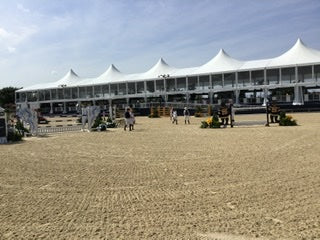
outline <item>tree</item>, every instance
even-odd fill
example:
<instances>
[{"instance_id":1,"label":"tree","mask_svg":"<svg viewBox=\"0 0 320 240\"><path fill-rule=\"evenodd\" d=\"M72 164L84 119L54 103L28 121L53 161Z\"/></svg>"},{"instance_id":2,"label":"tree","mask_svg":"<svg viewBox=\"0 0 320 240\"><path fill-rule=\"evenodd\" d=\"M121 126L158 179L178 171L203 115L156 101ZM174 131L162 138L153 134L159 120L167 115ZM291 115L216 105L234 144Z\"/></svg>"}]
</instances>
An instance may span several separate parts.
<instances>
[{"instance_id":1,"label":"tree","mask_svg":"<svg viewBox=\"0 0 320 240\"><path fill-rule=\"evenodd\" d=\"M0 89L0 106L3 107L16 104L15 103L15 91L19 89L18 88L10 87L5 87L7 88Z\"/></svg>"}]
</instances>

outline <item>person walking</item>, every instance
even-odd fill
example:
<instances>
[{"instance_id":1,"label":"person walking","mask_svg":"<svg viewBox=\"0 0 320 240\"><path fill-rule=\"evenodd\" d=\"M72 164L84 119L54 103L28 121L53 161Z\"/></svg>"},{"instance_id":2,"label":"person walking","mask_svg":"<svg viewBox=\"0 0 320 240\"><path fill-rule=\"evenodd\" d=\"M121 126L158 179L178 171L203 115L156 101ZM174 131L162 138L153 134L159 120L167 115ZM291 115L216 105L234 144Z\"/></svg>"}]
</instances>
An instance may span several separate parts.
<instances>
[{"instance_id":1,"label":"person walking","mask_svg":"<svg viewBox=\"0 0 320 240\"><path fill-rule=\"evenodd\" d=\"M184 114L185 124L187 124L187 121L189 125L190 123L190 113L188 109L186 108L188 107L185 107L183 113Z\"/></svg>"}]
</instances>

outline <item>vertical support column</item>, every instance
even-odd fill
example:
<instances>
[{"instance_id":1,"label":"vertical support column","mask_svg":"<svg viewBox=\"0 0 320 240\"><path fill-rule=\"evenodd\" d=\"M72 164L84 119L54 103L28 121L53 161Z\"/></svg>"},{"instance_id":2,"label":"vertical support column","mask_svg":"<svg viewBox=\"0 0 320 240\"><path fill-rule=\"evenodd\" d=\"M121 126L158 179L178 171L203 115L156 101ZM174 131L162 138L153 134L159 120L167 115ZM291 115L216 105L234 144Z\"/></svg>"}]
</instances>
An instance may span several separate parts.
<instances>
[{"instance_id":1,"label":"vertical support column","mask_svg":"<svg viewBox=\"0 0 320 240\"><path fill-rule=\"evenodd\" d=\"M282 70L283 69L279 68L279 85L282 85Z\"/></svg>"},{"instance_id":2,"label":"vertical support column","mask_svg":"<svg viewBox=\"0 0 320 240\"><path fill-rule=\"evenodd\" d=\"M312 79L315 83L316 81L314 71L314 65L312 65Z\"/></svg>"},{"instance_id":3,"label":"vertical support column","mask_svg":"<svg viewBox=\"0 0 320 240\"><path fill-rule=\"evenodd\" d=\"M67 113L66 106L66 102L63 102L63 114L66 114Z\"/></svg>"},{"instance_id":4,"label":"vertical support column","mask_svg":"<svg viewBox=\"0 0 320 240\"><path fill-rule=\"evenodd\" d=\"M225 84L224 83L224 73L222 73L222 87L223 89Z\"/></svg>"},{"instance_id":5,"label":"vertical support column","mask_svg":"<svg viewBox=\"0 0 320 240\"><path fill-rule=\"evenodd\" d=\"M53 102L50 102L50 114L53 114Z\"/></svg>"},{"instance_id":6,"label":"vertical support column","mask_svg":"<svg viewBox=\"0 0 320 240\"><path fill-rule=\"evenodd\" d=\"M198 74L197 79L197 81L196 90L200 89L200 77Z\"/></svg>"},{"instance_id":7,"label":"vertical support column","mask_svg":"<svg viewBox=\"0 0 320 240\"><path fill-rule=\"evenodd\" d=\"M175 90L176 92L178 88L177 87L177 78L175 78L175 88L174 86Z\"/></svg>"},{"instance_id":8,"label":"vertical support column","mask_svg":"<svg viewBox=\"0 0 320 240\"><path fill-rule=\"evenodd\" d=\"M114 120L112 119L114 119L113 114L112 101L113 100L109 99L109 115L110 119Z\"/></svg>"},{"instance_id":9,"label":"vertical support column","mask_svg":"<svg viewBox=\"0 0 320 240\"><path fill-rule=\"evenodd\" d=\"M267 72L265 67L264 69L264 85L268 85L267 80Z\"/></svg>"},{"instance_id":10,"label":"vertical support column","mask_svg":"<svg viewBox=\"0 0 320 240\"><path fill-rule=\"evenodd\" d=\"M213 85L212 80L212 76L210 73L209 78L209 103L210 105L213 104Z\"/></svg>"},{"instance_id":11,"label":"vertical support column","mask_svg":"<svg viewBox=\"0 0 320 240\"><path fill-rule=\"evenodd\" d=\"M128 82L125 83L126 86L126 90L125 95L128 95L129 90L128 89Z\"/></svg>"},{"instance_id":12,"label":"vertical support column","mask_svg":"<svg viewBox=\"0 0 320 240\"><path fill-rule=\"evenodd\" d=\"M252 73L253 72L249 71L249 82L251 86L255 84L253 83L252 82Z\"/></svg>"},{"instance_id":13,"label":"vertical support column","mask_svg":"<svg viewBox=\"0 0 320 240\"><path fill-rule=\"evenodd\" d=\"M239 96L240 94L240 90L238 89L237 88L234 92L236 100L235 103L236 105L240 105Z\"/></svg>"},{"instance_id":14,"label":"vertical support column","mask_svg":"<svg viewBox=\"0 0 320 240\"><path fill-rule=\"evenodd\" d=\"M79 99L80 97L80 87L77 87L77 93Z\"/></svg>"},{"instance_id":15,"label":"vertical support column","mask_svg":"<svg viewBox=\"0 0 320 240\"><path fill-rule=\"evenodd\" d=\"M238 72L235 72L235 86L237 90L238 88Z\"/></svg>"},{"instance_id":16,"label":"vertical support column","mask_svg":"<svg viewBox=\"0 0 320 240\"><path fill-rule=\"evenodd\" d=\"M209 104L212 105L213 103L213 93L211 90L209 93Z\"/></svg>"},{"instance_id":17,"label":"vertical support column","mask_svg":"<svg viewBox=\"0 0 320 240\"><path fill-rule=\"evenodd\" d=\"M147 103L147 84L145 80L144 82L144 101L146 105Z\"/></svg>"},{"instance_id":18,"label":"vertical support column","mask_svg":"<svg viewBox=\"0 0 320 240\"><path fill-rule=\"evenodd\" d=\"M298 83L299 79L298 81L298 68L299 67L295 66L295 83Z\"/></svg>"}]
</instances>

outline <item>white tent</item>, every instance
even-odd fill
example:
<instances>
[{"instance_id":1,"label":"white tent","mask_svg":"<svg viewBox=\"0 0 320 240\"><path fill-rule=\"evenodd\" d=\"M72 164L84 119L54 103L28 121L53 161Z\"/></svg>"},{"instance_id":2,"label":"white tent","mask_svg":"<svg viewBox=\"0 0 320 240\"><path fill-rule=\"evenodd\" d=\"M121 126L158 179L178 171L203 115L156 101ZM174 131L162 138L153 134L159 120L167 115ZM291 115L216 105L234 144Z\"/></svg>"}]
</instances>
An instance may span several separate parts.
<instances>
[{"instance_id":1,"label":"white tent","mask_svg":"<svg viewBox=\"0 0 320 240\"><path fill-rule=\"evenodd\" d=\"M208 62L200 67L194 72L198 74L206 73L219 72L234 71L240 68L244 63L231 57L222 49L221 48L217 55Z\"/></svg>"},{"instance_id":2,"label":"white tent","mask_svg":"<svg viewBox=\"0 0 320 240\"><path fill-rule=\"evenodd\" d=\"M269 63L268 63L266 67L275 67L293 65L300 65L313 63L318 62L320 63L320 51L308 47L301 41L300 37L293 47L283 54L278 57L271 59Z\"/></svg>"},{"instance_id":3,"label":"white tent","mask_svg":"<svg viewBox=\"0 0 320 240\"><path fill-rule=\"evenodd\" d=\"M113 64L101 75L95 78L81 78L71 69L64 77L57 81L52 83L43 83L34 85L17 91L17 92L21 92L41 89L58 88L64 86L69 87L94 85L115 82L122 82L139 81L151 79L157 79L161 75L165 74L171 77L183 77L193 75L228 72L243 71L268 68L282 67L309 64L320 64L320 51L307 47L299 38L293 47L283 54L275 58L249 61L240 61L231 57L222 49L218 53L216 56L206 63L198 67L182 68L177 68L169 66L161 57L156 64L147 71L142 73L125 74L119 71Z\"/></svg>"}]
</instances>

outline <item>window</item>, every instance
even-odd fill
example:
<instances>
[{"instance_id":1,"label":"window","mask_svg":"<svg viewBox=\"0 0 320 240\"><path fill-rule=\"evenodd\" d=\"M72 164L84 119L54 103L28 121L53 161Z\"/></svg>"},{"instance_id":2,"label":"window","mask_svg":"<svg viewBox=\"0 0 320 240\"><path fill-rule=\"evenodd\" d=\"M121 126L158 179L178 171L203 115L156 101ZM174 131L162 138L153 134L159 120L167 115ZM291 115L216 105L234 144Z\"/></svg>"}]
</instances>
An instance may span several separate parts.
<instances>
[{"instance_id":1,"label":"window","mask_svg":"<svg viewBox=\"0 0 320 240\"><path fill-rule=\"evenodd\" d=\"M109 85L102 85L102 90L104 98L105 97L109 97Z\"/></svg>"},{"instance_id":2,"label":"window","mask_svg":"<svg viewBox=\"0 0 320 240\"><path fill-rule=\"evenodd\" d=\"M145 92L144 87L144 82L138 82L136 83L137 85L137 93L144 93Z\"/></svg>"},{"instance_id":3,"label":"window","mask_svg":"<svg viewBox=\"0 0 320 240\"><path fill-rule=\"evenodd\" d=\"M154 85L154 81L148 81L146 82L147 88L147 92L154 92L155 90Z\"/></svg>"},{"instance_id":4,"label":"window","mask_svg":"<svg viewBox=\"0 0 320 240\"><path fill-rule=\"evenodd\" d=\"M185 91L186 89L186 78L177 78L177 90L180 91Z\"/></svg>"},{"instance_id":5,"label":"window","mask_svg":"<svg viewBox=\"0 0 320 240\"><path fill-rule=\"evenodd\" d=\"M234 87L235 85L235 73L226 73L228 74L224 74L224 87Z\"/></svg>"},{"instance_id":6,"label":"window","mask_svg":"<svg viewBox=\"0 0 320 240\"><path fill-rule=\"evenodd\" d=\"M71 89L72 95L72 99L77 99L78 97L78 88L73 88Z\"/></svg>"},{"instance_id":7,"label":"window","mask_svg":"<svg viewBox=\"0 0 320 240\"><path fill-rule=\"evenodd\" d=\"M135 83L134 82L132 83L128 83L128 94L135 94L136 92L135 87Z\"/></svg>"},{"instance_id":8,"label":"window","mask_svg":"<svg viewBox=\"0 0 320 240\"><path fill-rule=\"evenodd\" d=\"M267 84L273 85L274 84L279 84L280 80L280 74L279 69L269 69L269 71L268 69L266 73L267 75Z\"/></svg>"},{"instance_id":9,"label":"window","mask_svg":"<svg viewBox=\"0 0 320 240\"><path fill-rule=\"evenodd\" d=\"M42 89L42 91L38 91L39 97L39 101L44 101L45 99L45 93Z\"/></svg>"},{"instance_id":10,"label":"window","mask_svg":"<svg viewBox=\"0 0 320 240\"><path fill-rule=\"evenodd\" d=\"M64 99L64 89L57 89L58 99Z\"/></svg>"},{"instance_id":11,"label":"window","mask_svg":"<svg viewBox=\"0 0 320 240\"><path fill-rule=\"evenodd\" d=\"M175 91L175 79L167 79L165 80L166 82L166 91L170 92L171 91Z\"/></svg>"},{"instance_id":12,"label":"window","mask_svg":"<svg viewBox=\"0 0 320 240\"><path fill-rule=\"evenodd\" d=\"M62 89L64 90L64 98L67 99L71 99L71 88L66 88Z\"/></svg>"},{"instance_id":13,"label":"window","mask_svg":"<svg viewBox=\"0 0 320 240\"><path fill-rule=\"evenodd\" d=\"M118 88L117 84L111 84L110 86L111 96L118 95Z\"/></svg>"},{"instance_id":14,"label":"window","mask_svg":"<svg viewBox=\"0 0 320 240\"><path fill-rule=\"evenodd\" d=\"M295 68L284 68L282 69L281 70L281 79L282 83L293 83L295 80Z\"/></svg>"},{"instance_id":15,"label":"window","mask_svg":"<svg viewBox=\"0 0 320 240\"><path fill-rule=\"evenodd\" d=\"M252 72L251 76L253 85L264 85L264 71L262 70L258 70L256 71L252 71Z\"/></svg>"},{"instance_id":16,"label":"window","mask_svg":"<svg viewBox=\"0 0 320 240\"><path fill-rule=\"evenodd\" d=\"M87 88L86 86L86 94L87 92L86 98L93 98L93 87L92 86L88 86Z\"/></svg>"},{"instance_id":17,"label":"window","mask_svg":"<svg viewBox=\"0 0 320 240\"><path fill-rule=\"evenodd\" d=\"M57 90L58 89L51 89L52 99L53 100L57 100L58 99Z\"/></svg>"},{"instance_id":18,"label":"window","mask_svg":"<svg viewBox=\"0 0 320 240\"><path fill-rule=\"evenodd\" d=\"M126 87L126 83L120 83L119 86L119 95L126 95L127 93Z\"/></svg>"},{"instance_id":19,"label":"window","mask_svg":"<svg viewBox=\"0 0 320 240\"><path fill-rule=\"evenodd\" d=\"M207 90L210 89L210 82L208 74L207 76L200 76L199 79L199 88L203 90Z\"/></svg>"},{"instance_id":20,"label":"window","mask_svg":"<svg viewBox=\"0 0 320 240\"><path fill-rule=\"evenodd\" d=\"M45 100L51 100L50 97L50 90L44 90L44 94Z\"/></svg>"},{"instance_id":21,"label":"window","mask_svg":"<svg viewBox=\"0 0 320 240\"><path fill-rule=\"evenodd\" d=\"M239 72L238 75L238 86L241 87L249 86L250 84L250 76L249 71L245 72Z\"/></svg>"},{"instance_id":22,"label":"window","mask_svg":"<svg viewBox=\"0 0 320 240\"><path fill-rule=\"evenodd\" d=\"M312 78L312 66L304 66L302 67L298 67L298 82L314 82L314 80Z\"/></svg>"},{"instance_id":23,"label":"window","mask_svg":"<svg viewBox=\"0 0 320 240\"><path fill-rule=\"evenodd\" d=\"M156 90L157 92L161 92L164 91L164 80L156 80Z\"/></svg>"},{"instance_id":24,"label":"window","mask_svg":"<svg viewBox=\"0 0 320 240\"><path fill-rule=\"evenodd\" d=\"M101 86L94 86L94 94L96 98L98 98L103 97L102 88Z\"/></svg>"},{"instance_id":25,"label":"window","mask_svg":"<svg viewBox=\"0 0 320 240\"><path fill-rule=\"evenodd\" d=\"M222 80L222 74L217 74L219 75L212 75L212 80L213 88L217 88L216 89L222 88L223 85Z\"/></svg>"},{"instance_id":26,"label":"window","mask_svg":"<svg viewBox=\"0 0 320 240\"><path fill-rule=\"evenodd\" d=\"M314 76L316 81L320 81L320 65L315 65L314 68Z\"/></svg>"},{"instance_id":27,"label":"window","mask_svg":"<svg viewBox=\"0 0 320 240\"><path fill-rule=\"evenodd\" d=\"M188 90L196 90L196 89L198 86L198 81L197 77L188 77Z\"/></svg>"}]
</instances>

